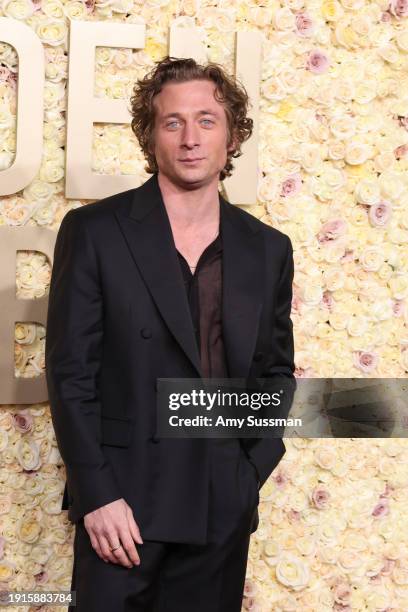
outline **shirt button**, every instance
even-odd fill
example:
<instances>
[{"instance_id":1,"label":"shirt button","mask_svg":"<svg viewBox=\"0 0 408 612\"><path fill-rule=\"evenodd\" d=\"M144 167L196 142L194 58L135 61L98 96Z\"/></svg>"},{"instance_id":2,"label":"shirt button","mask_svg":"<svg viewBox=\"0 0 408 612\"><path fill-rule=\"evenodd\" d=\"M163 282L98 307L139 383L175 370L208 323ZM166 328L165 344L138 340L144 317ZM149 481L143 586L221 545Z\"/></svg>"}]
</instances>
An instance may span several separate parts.
<instances>
[{"instance_id":1,"label":"shirt button","mask_svg":"<svg viewBox=\"0 0 408 612\"><path fill-rule=\"evenodd\" d=\"M151 338L152 337L152 333L150 329L148 328L142 328L140 331L142 338L147 339Z\"/></svg>"}]
</instances>

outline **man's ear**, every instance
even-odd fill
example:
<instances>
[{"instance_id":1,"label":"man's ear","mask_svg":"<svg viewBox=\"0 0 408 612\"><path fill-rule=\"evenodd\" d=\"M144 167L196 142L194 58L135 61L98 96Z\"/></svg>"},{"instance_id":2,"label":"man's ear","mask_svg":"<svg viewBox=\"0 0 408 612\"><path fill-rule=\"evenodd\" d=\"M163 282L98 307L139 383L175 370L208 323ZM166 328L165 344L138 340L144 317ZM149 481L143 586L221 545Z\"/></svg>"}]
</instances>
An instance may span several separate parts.
<instances>
[{"instance_id":1,"label":"man's ear","mask_svg":"<svg viewBox=\"0 0 408 612\"><path fill-rule=\"evenodd\" d=\"M234 136L230 139L230 143L227 147L227 152L230 153L237 149L237 140L236 136Z\"/></svg>"}]
</instances>

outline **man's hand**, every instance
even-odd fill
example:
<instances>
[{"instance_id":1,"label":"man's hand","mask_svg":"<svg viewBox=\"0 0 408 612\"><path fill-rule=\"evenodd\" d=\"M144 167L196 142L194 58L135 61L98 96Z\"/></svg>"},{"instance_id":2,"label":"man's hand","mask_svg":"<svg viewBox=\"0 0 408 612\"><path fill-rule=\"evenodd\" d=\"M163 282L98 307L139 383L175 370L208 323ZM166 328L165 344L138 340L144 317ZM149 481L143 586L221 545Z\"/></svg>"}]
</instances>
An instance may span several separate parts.
<instances>
[{"instance_id":1,"label":"man's hand","mask_svg":"<svg viewBox=\"0 0 408 612\"><path fill-rule=\"evenodd\" d=\"M140 559L135 546L134 541L142 545L143 543L138 526L133 516L133 511L122 497L89 513L85 514L84 519L84 525L90 537L92 546L100 557L106 562L110 561L113 563L122 565L129 568L133 567L133 564L140 565ZM117 549L111 552L111 548Z\"/></svg>"}]
</instances>

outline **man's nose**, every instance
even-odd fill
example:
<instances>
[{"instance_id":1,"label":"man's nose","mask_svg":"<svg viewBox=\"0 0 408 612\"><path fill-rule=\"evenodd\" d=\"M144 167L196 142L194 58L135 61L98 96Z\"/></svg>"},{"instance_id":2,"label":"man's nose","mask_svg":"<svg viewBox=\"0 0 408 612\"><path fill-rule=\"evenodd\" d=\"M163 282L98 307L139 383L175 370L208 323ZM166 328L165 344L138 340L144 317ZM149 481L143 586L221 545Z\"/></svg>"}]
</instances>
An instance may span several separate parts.
<instances>
[{"instance_id":1,"label":"man's nose","mask_svg":"<svg viewBox=\"0 0 408 612\"><path fill-rule=\"evenodd\" d=\"M194 122L190 122L186 121L182 134L181 145L189 149L199 145L200 143L199 128Z\"/></svg>"}]
</instances>

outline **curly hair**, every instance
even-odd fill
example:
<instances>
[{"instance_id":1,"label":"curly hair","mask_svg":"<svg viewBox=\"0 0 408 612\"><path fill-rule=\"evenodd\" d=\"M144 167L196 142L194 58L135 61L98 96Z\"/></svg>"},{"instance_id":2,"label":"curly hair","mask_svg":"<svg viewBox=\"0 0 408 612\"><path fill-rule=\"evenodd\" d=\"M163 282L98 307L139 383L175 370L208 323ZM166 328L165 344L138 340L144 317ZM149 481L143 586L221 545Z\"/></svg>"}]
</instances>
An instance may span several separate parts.
<instances>
[{"instance_id":1,"label":"curly hair","mask_svg":"<svg viewBox=\"0 0 408 612\"><path fill-rule=\"evenodd\" d=\"M132 120L131 127L140 145L147 162L146 171L153 174L158 171L157 161L153 152L153 134L155 115L155 108L153 104L154 96L160 92L165 83L172 82L185 82L193 80L206 80L213 81L216 85L214 96L217 101L223 104L226 113L228 137L227 147L234 145L233 149L227 152L227 161L219 177L221 181L231 175L234 167L231 160L240 156L242 143L251 136L253 128L253 120L247 116L249 101L247 93L243 85L234 78L228 75L221 66L215 63L209 63L205 66L198 64L193 58L179 59L168 56L156 63L152 71L136 82L130 99Z\"/></svg>"}]
</instances>

